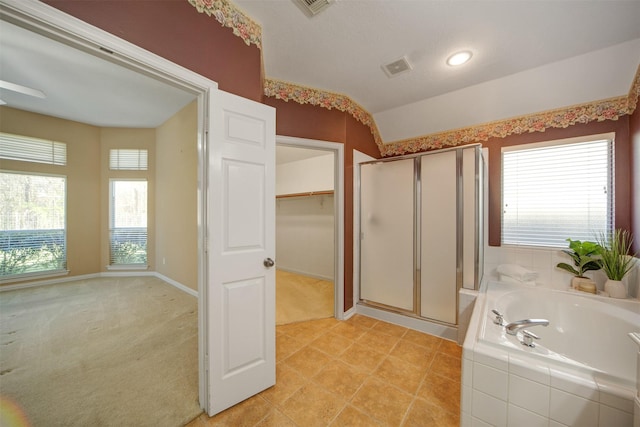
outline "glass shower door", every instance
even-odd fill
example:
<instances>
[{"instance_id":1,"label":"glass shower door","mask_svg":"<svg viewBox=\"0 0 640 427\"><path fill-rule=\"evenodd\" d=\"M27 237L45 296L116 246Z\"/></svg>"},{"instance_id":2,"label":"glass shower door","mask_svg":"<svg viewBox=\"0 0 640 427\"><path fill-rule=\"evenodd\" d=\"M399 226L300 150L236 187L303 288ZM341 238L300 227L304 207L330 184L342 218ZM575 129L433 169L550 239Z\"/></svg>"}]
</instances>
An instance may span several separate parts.
<instances>
[{"instance_id":1,"label":"glass shower door","mask_svg":"<svg viewBox=\"0 0 640 427\"><path fill-rule=\"evenodd\" d=\"M361 165L360 174L361 189L360 224L361 253L360 280L360 298L364 301L409 311L414 311L414 191L414 159L406 159L382 163L367 163Z\"/></svg>"}]
</instances>

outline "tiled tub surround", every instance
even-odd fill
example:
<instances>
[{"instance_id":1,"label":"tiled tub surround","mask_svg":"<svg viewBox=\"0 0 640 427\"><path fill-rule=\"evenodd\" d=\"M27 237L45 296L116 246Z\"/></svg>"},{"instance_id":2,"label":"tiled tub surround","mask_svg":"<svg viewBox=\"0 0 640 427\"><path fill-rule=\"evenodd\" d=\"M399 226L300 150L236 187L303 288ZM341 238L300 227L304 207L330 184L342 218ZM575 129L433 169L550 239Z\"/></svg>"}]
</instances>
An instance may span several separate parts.
<instances>
[{"instance_id":1,"label":"tiled tub surround","mask_svg":"<svg viewBox=\"0 0 640 427\"><path fill-rule=\"evenodd\" d=\"M640 333L630 333L629 336L632 340L638 347L637 358L637 362L638 366L637 371L637 392L634 401L634 420L633 427L640 427Z\"/></svg>"},{"instance_id":2,"label":"tiled tub surround","mask_svg":"<svg viewBox=\"0 0 640 427\"><path fill-rule=\"evenodd\" d=\"M515 264L538 273L538 277L535 281L538 287L565 290L570 287L572 275L567 272L556 267L557 263L564 262L573 265L573 262L569 256L557 248L540 248L520 246L510 246L494 247L485 245L484 254L484 266L485 278L492 279L499 279L495 269L502 264ZM628 296L632 298L640 298L640 259L635 259L635 266L623 281L627 289ZM603 271L587 271L586 276L591 277L596 283L598 290L602 291L607 278Z\"/></svg>"},{"instance_id":3,"label":"tiled tub surround","mask_svg":"<svg viewBox=\"0 0 640 427\"><path fill-rule=\"evenodd\" d=\"M571 291L561 291L537 287L533 288L488 281L483 284L477 299L464 344L461 401L461 426L576 426L633 427L634 399L636 395L637 348L627 335L631 332L640 332L640 302L636 300L619 300ZM507 335L503 327L493 323L492 309L496 309L504 315L505 323L526 318L547 318L551 324L547 327L536 326L527 329L541 337L533 349L520 344L521 333L516 336Z\"/></svg>"}]
</instances>

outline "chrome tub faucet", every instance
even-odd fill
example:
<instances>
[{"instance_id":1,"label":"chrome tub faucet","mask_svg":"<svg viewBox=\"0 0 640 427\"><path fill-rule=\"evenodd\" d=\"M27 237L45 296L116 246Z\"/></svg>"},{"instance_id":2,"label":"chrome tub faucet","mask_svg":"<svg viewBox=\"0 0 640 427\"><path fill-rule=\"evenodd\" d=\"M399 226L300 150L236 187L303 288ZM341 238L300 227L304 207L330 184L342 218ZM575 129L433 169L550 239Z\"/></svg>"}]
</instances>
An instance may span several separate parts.
<instances>
[{"instance_id":1,"label":"chrome tub faucet","mask_svg":"<svg viewBox=\"0 0 640 427\"><path fill-rule=\"evenodd\" d=\"M540 339L537 335L523 328L540 325L545 327L549 325L549 321L545 319L525 319L509 323L505 325L505 329L509 335L517 335L518 331L522 330L522 337L521 344L533 348L536 346L533 342L534 339Z\"/></svg>"},{"instance_id":2,"label":"chrome tub faucet","mask_svg":"<svg viewBox=\"0 0 640 427\"><path fill-rule=\"evenodd\" d=\"M507 333L511 335L516 335L519 330L529 327L538 325L545 326L549 326L549 321L545 319L523 319L525 320L520 320L509 323L505 327Z\"/></svg>"}]
</instances>

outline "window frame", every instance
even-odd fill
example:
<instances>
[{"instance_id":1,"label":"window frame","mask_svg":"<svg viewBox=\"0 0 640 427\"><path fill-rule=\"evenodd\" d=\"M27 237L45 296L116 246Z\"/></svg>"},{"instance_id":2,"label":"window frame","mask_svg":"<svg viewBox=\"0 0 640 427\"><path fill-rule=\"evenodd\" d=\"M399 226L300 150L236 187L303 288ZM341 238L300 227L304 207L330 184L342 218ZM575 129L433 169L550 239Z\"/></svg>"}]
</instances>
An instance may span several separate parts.
<instances>
[{"instance_id":1,"label":"window frame","mask_svg":"<svg viewBox=\"0 0 640 427\"><path fill-rule=\"evenodd\" d=\"M63 236L63 250L64 256L62 268L48 270L36 271L7 275L0 275L0 283L7 283L26 280L36 278L55 277L69 274L68 265L68 176L61 174L39 172L5 169L0 169L0 173L5 173L18 175L39 176L43 177L62 178L64 181L64 195Z\"/></svg>"},{"instance_id":2,"label":"window frame","mask_svg":"<svg viewBox=\"0 0 640 427\"><path fill-rule=\"evenodd\" d=\"M108 246L109 244L107 270L120 270L124 269L128 270L135 269L148 269L149 265L149 252L148 248L149 230L148 224L149 218L149 180L146 178L109 178L109 197L108 240ZM112 263L113 256L112 251L112 233L115 228L114 225L115 214L114 193L114 184L117 182L121 182L125 181L146 182L147 200L147 215L146 238L146 263L140 263L116 264Z\"/></svg>"},{"instance_id":3,"label":"window frame","mask_svg":"<svg viewBox=\"0 0 640 427\"><path fill-rule=\"evenodd\" d=\"M500 157L499 162L500 166L500 247L513 248L549 249L556 250L566 247L566 245L561 246L549 244L539 245L512 243L506 243L504 234L504 153L518 151L569 145L573 144L594 142L606 140L608 142L607 177L608 186L607 187L607 229L604 234L615 229L616 205L616 132L605 132L607 133L592 134L526 143L520 144L508 145L500 147ZM597 238L596 235L588 239L594 242ZM567 235L568 239L575 237Z\"/></svg>"}]
</instances>

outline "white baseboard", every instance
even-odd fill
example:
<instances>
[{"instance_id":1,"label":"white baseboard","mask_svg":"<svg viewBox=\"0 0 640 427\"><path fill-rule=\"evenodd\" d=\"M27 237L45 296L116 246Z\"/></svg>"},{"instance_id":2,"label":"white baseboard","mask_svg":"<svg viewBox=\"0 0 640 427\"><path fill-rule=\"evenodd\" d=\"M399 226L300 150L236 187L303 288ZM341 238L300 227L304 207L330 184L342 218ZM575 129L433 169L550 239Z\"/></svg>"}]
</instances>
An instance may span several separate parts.
<instances>
[{"instance_id":1,"label":"white baseboard","mask_svg":"<svg viewBox=\"0 0 640 427\"><path fill-rule=\"evenodd\" d=\"M95 273L91 274L75 276L67 276L44 280L35 281L19 283L11 285L0 286L0 292L22 289L55 284L72 281L82 280L101 277L101 273Z\"/></svg>"},{"instance_id":2,"label":"white baseboard","mask_svg":"<svg viewBox=\"0 0 640 427\"><path fill-rule=\"evenodd\" d=\"M99 277L135 277L150 276L154 276L157 274L152 271L137 271L134 270L130 271L108 271L99 273Z\"/></svg>"},{"instance_id":3,"label":"white baseboard","mask_svg":"<svg viewBox=\"0 0 640 427\"><path fill-rule=\"evenodd\" d=\"M199 294L198 291L192 289L174 280L154 271L127 271L115 272L111 271L109 272L103 272L84 275L59 277L59 278L7 285L0 287L0 292L23 289L34 287L44 286L73 281L85 280L94 278L109 277L134 277L149 276L156 277L164 281L180 290L189 294L197 298Z\"/></svg>"},{"instance_id":4,"label":"white baseboard","mask_svg":"<svg viewBox=\"0 0 640 427\"><path fill-rule=\"evenodd\" d=\"M157 272L155 272L154 276L170 284L178 289L191 295L197 298L199 295L198 291L197 291L186 286Z\"/></svg>"}]
</instances>

